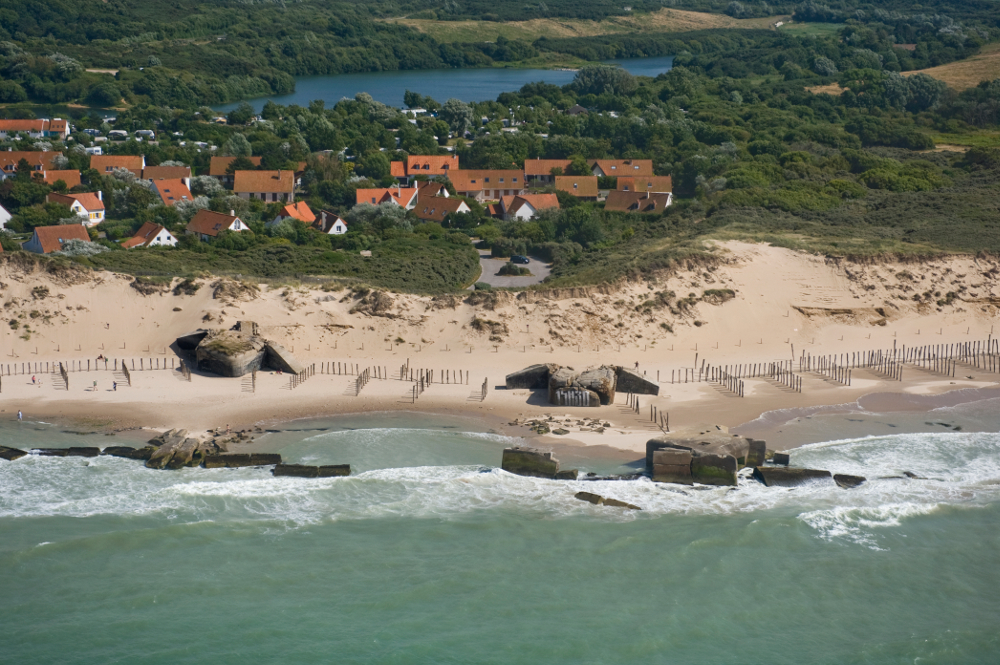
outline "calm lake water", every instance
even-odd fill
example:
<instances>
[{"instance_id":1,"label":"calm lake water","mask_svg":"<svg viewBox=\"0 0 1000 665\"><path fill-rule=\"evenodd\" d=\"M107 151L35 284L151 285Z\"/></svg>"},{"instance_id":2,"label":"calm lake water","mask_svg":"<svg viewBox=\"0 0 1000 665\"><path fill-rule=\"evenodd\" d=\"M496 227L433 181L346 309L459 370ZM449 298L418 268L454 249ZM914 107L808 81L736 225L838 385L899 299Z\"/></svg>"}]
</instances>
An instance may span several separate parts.
<instances>
[{"instance_id":1,"label":"calm lake water","mask_svg":"<svg viewBox=\"0 0 1000 665\"><path fill-rule=\"evenodd\" d=\"M376 100L395 107L403 107L403 96L406 90L414 91L443 103L448 98L457 98L467 102L495 100L500 93L518 90L527 83L540 81L558 85L568 84L576 74L572 71L533 69L457 69L377 72L373 73L300 77L296 79L296 92L286 95L259 98L249 101L258 112L269 99L281 105L295 105L306 106L310 101L321 99L331 106L345 97L352 98L359 92L367 92ZM612 60L608 64L617 64L634 74L653 77L672 68L673 56ZM236 107L236 103L216 107L223 113Z\"/></svg>"},{"instance_id":2,"label":"calm lake water","mask_svg":"<svg viewBox=\"0 0 1000 665\"><path fill-rule=\"evenodd\" d=\"M559 482L513 476L497 469L503 447L519 440L477 430L469 421L434 416L377 414L297 423L260 441L259 448L280 451L287 461L315 464L352 462L353 477L328 479L273 478L266 469L153 471L132 460L37 457L0 462L0 625L5 626L1 659L13 663L131 664L362 663L631 663L757 663L771 665L814 663L995 663L1000 645L1000 436L994 433L934 432L845 439L810 445L792 454L798 464L867 476L871 481L850 492L831 486L768 488L743 478L738 488L679 488L647 482ZM124 444L124 440L70 434L49 423L0 426L0 443L22 447ZM642 512L594 506L572 498L581 488L638 504ZM586 459L585 451L565 461L582 469L611 470L618 462ZM876 479L905 470L926 480Z\"/></svg>"}]
</instances>

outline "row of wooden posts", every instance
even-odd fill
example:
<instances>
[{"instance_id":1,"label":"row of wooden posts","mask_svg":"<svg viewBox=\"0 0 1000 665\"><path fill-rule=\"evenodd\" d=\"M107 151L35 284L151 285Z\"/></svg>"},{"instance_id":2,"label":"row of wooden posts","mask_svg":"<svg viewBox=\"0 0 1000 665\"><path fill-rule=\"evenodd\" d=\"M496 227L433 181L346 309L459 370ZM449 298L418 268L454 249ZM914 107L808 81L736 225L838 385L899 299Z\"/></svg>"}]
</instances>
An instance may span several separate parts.
<instances>
[{"instance_id":1,"label":"row of wooden posts","mask_svg":"<svg viewBox=\"0 0 1000 665\"><path fill-rule=\"evenodd\" d=\"M289 389L293 389L305 382L309 378L316 374L316 364L311 365L306 367L300 372L296 374L294 373L289 376ZM254 377L253 382L254 392L255 390L255 379Z\"/></svg>"},{"instance_id":2,"label":"row of wooden posts","mask_svg":"<svg viewBox=\"0 0 1000 665\"><path fill-rule=\"evenodd\" d=\"M710 366L708 374L710 382L718 383L734 394L740 397L744 397L744 381L740 379L735 375L730 373L723 368Z\"/></svg>"},{"instance_id":3,"label":"row of wooden posts","mask_svg":"<svg viewBox=\"0 0 1000 665\"><path fill-rule=\"evenodd\" d=\"M768 374L768 378L788 387L797 392L802 393L802 377L794 374L790 369L791 361L779 361L770 363Z\"/></svg>"},{"instance_id":4,"label":"row of wooden posts","mask_svg":"<svg viewBox=\"0 0 1000 665\"><path fill-rule=\"evenodd\" d=\"M355 383L355 396L359 396L361 391L371 379L371 373L370 369L363 369L358 374Z\"/></svg>"},{"instance_id":5,"label":"row of wooden posts","mask_svg":"<svg viewBox=\"0 0 1000 665\"><path fill-rule=\"evenodd\" d=\"M56 362L43 362L39 361L0 365L0 375L10 376L60 372ZM68 372L103 371L113 370L118 371L120 366L125 370L127 362L123 359L103 359L103 367L96 361L86 360L79 360L59 361L59 365L64 365ZM144 358L138 358L139 371L156 370L170 370L175 369L177 358L171 357L168 363L166 358L162 359ZM136 370L136 358L130 360L132 371Z\"/></svg>"}]
</instances>

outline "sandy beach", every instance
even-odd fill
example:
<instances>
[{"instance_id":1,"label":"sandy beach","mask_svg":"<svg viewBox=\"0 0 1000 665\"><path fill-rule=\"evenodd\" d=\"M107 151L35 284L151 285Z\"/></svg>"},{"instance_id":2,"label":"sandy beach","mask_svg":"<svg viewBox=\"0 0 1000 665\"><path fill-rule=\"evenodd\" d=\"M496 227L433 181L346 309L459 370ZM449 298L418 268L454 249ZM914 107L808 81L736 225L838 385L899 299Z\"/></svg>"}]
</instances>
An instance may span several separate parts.
<instances>
[{"instance_id":1,"label":"sandy beach","mask_svg":"<svg viewBox=\"0 0 1000 665\"><path fill-rule=\"evenodd\" d=\"M650 407L668 415L671 429L709 423L735 427L769 412L876 401L883 408L925 408L934 401L913 400L957 391L979 400L1000 392L1000 375L958 363L954 377L906 365L900 382L871 370L853 369L850 388L816 372L803 372L801 394L767 378L745 379L743 398L714 383L677 381L705 361L714 366L795 361L805 352L814 356L940 344L955 344L991 338L1000 305L1000 268L995 260L965 257L914 263L853 264L767 246L727 243L720 246L717 266L692 266L654 280L588 288L543 291L475 293L472 298L351 292L335 286L246 284L217 278L202 279L193 295L178 295L168 286L135 288L131 276L70 271L44 273L6 260L0 267L5 317L0 406L6 418L21 410L28 416L63 419L105 429L130 427L243 428L310 416L401 410L468 415L506 433L536 436L513 421L553 416L568 424L569 435L540 437L539 444L583 443L639 452L660 429L651 419ZM189 383L176 368L181 357L172 345L177 336L199 329L228 329L241 319L258 322L265 337L278 341L317 372L293 388L288 376L261 371L256 378L223 378L194 371ZM630 409L621 393L613 406L571 409L547 405L543 393L504 389L504 375L536 363L555 363L580 369L605 364L635 368L661 385L659 396L639 396L639 412ZM434 371L435 382L415 400L411 382L398 376L402 366ZM128 387L121 372L90 369L100 355L135 367ZM378 375L355 396L355 374L336 371L379 367ZM586 417L612 424L601 433L577 424ZM68 391L53 369L60 361L70 368Z\"/></svg>"}]
</instances>

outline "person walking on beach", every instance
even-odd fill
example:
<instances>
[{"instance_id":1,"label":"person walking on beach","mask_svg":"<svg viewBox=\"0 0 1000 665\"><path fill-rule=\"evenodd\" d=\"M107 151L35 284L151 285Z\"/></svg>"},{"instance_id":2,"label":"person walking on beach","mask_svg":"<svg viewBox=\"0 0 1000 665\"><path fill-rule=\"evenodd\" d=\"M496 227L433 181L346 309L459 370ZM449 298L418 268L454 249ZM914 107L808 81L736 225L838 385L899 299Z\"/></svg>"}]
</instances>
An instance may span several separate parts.
<instances>
[{"instance_id":1,"label":"person walking on beach","mask_svg":"<svg viewBox=\"0 0 1000 665\"><path fill-rule=\"evenodd\" d=\"M638 360L635 364L635 370L637 371L639 368L639 364Z\"/></svg>"},{"instance_id":2,"label":"person walking on beach","mask_svg":"<svg viewBox=\"0 0 1000 665\"><path fill-rule=\"evenodd\" d=\"M93 381L93 392L96 392L97 390L97 380Z\"/></svg>"},{"instance_id":3,"label":"person walking on beach","mask_svg":"<svg viewBox=\"0 0 1000 665\"><path fill-rule=\"evenodd\" d=\"M32 384L35 385L36 383L36 377L34 374L32 377Z\"/></svg>"},{"instance_id":4,"label":"person walking on beach","mask_svg":"<svg viewBox=\"0 0 1000 665\"><path fill-rule=\"evenodd\" d=\"M113 390L116 391L117 391L117 383L115 380L113 383Z\"/></svg>"},{"instance_id":5,"label":"person walking on beach","mask_svg":"<svg viewBox=\"0 0 1000 665\"><path fill-rule=\"evenodd\" d=\"M226 431L227 435L231 433L231 428L229 424L227 424L226 429Z\"/></svg>"},{"instance_id":6,"label":"person walking on beach","mask_svg":"<svg viewBox=\"0 0 1000 665\"><path fill-rule=\"evenodd\" d=\"M22 422L23 416L23 415L20 409L17 414L17 419L19 423Z\"/></svg>"}]
</instances>

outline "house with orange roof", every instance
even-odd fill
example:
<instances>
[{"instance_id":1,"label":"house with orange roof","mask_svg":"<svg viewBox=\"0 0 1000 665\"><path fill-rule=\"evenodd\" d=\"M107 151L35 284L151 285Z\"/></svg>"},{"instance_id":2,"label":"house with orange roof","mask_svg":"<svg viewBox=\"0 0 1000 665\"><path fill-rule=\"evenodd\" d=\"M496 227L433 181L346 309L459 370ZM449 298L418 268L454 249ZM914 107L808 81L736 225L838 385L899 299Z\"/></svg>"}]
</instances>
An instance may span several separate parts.
<instances>
[{"instance_id":1,"label":"house with orange roof","mask_svg":"<svg viewBox=\"0 0 1000 665\"><path fill-rule=\"evenodd\" d=\"M450 173L449 177L458 195L473 198L479 202L499 200L502 196L527 194L524 172L519 170L459 170Z\"/></svg>"},{"instance_id":2,"label":"house with orange roof","mask_svg":"<svg viewBox=\"0 0 1000 665\"><path fill-rule=\"evenodd\" d=\"M612 177L623 176L637 176L646 177L654 175L652 160L648 159L625 159L621 160L599 159L590 161L593 175L598 176Z\"/></svg>"},{"instance_id":3,"label":"house with orange roof","mask_svg":"<svg viewBox=\"0 0 1000 665\"><path fill-rule=\"evenodd\" d=\"M397 187L388 188L376 188L360 189L356 190L356 204L367 203L374 205L379 205L386 202L391 202L401 206L408 210L413 209L416 205L419 191L418 187L408 188Z\"/></svg>"},{"instance_id":4,"label":"house with orange roof","mask_svg":"<svg viewBox=\"0 0 1000 665\"><path fill-rule=\"evenodd\" d=\"M554 183L553 169L561 169L561 175L566 172L572 163L571 159L537 159L524 161L524 171L526 180L532 184L546 185Z\"/></svg>"},{"instance_id":5,"label":"house with orange roof","mask_svg":"<svg viewBox=\"0 0 1000 665\"><path fill-rule=\"evenodd\" d=\"M116 169L126 169L130 171L138 178L142 178L142 173L145 168L145 159L143 155L138 156L126 155L91 155L90 168L96 170L102 175L109 175Z\"/></svg>"},{"instance_id":6,"label":"house with orange roof","mask_svg":"<svg viewBox=\"0 0 1000 665\"><path fill-rule=\"evenodd\" d=\"M409 155L404 162L390 162L391 174L394 178L408 180L418 175L432 176L447 176L452 172L459 169L459 155Z\"/></svg>"},{"instance_id":7,"label":"house with orange roof","mask_svg":"<svg viewBox=\"0 0 1000 665\"><path fill-rule=\"evenodd\" d=\"M313 227L325 234L340 235L347 233L347 223L340 216L328 211L321 210Z\"/></svg>"},{"instance_id":8,"label":"house with orange roof","mask_svg":"<svg viewBox=\"0 0 1000 665\"><path fill-rule=\"evenodd\" d=\"M59 118L30 120L24 119L0 119L0 141L19 134L25 134L34 139L49 138L60 140L65 140L68 134L69 126L67 121Z\"/></svg>"},{"instance_id":9,"label":"house with orange roof","mask_svg":"<svg viewBox=\"0 0 1000 665\"><path fill-rule=\"evenodd\" d=\"M143 169L141 177L143 180L172 179L188 179L187 186L190 186L191 168L188 166L148 166Z\"/></svg>"},{"instance_id":10,"label":"house with orange roof","mask_svg":"<svg viewBox=\"0 0 1000 665\"><path fill-rule=\"evenodd\" d=\"M0 152L0 181L16 173L19 164L22 159L28 163L32 171L42 171L55 170L55 161L57 157L62 157L62 153L55 151L14 151Z\"/></svg>"},{"instance_id":11,"label":"house with orange roof","mask_svg":"<svg viewBox=\"0 0 1000 665\"><path fill-rule=\"evenodd\" d=\"M189 235L197 235L200 241L206 241L217 236L223 231L241 232L249 230L246 224L231 210L229 215L204 209L200 209L193 217L185 229L185 233Z\"/></svg>"},{"instance_id":12,"label":"house with orange roof","mask_svg":"<svg viewBox=\"0 0 1000 665\"><path fill-rule=\"evenodd\" d=\"M273 226L280 223L286 219L296 219L308 225L312 225L316 220L316 216L305 201L300 201L296 203L284 206L274 220L272 220L265 225L269 226Z\"/></svg>"},{"instance_id":13,"label":"house with orange roof","mask_svg":"<svg viewBox=\"0 0 1000 665\"><path fill-rule=\"evenodd\" d=\"M287 170L266 170L244 171L234 172L233 187L233 192L242 198L249 200L258 199L265 202L282 202L289 203L294 201L294 172Z\"/></svg>"},{"instance_id":14,"label":"house with orange roof","mask_svg":"<svg viewBox=\"0 0 1000 665\"><path fill-rule=\"evenodd\" d=\"M168 246L172 247L177 245L177 240L172 234L161 225L156 224L152 222L145 222L139 229L134 236L122 242L120 246L127 249L138 247Z\"/></svg>"},{"instance_id":15,"label":"house with orange roof","mask_svg":"<svg viewBox=\"0 0 1000 665\"><path fill-rule=\"evenodd\" d=\"M103 192L97 190L96 194L91 192L66 194L50 193L47 197L47 202L58 203L65 205L78 216L86 218L85 225L90 226L96 226L105 220L105 207L103 203Z\"/></svg>"},{"instance_id":16,"label":"house with orange roof","mask_svg":"<svg viewBox=\"0 0 1000 665\"><path fill-rule=\"evenodd\" d=\"M530 194L501 197L499 215L506 221L527 221L535 217L539 211L544 209L559 208L558 197L552 193L546 194Z\"/></svg>"},{"instance_id":17,"label":"house with orange roof","mask_svg":"<svg viewBox=\"0 0 1000 665\"><path fill-rule=\"evenodd\" d=\"M70 240L79 240L90 243L90 237L85 227L81 224L63 224L51 226L40 226L35 228L31 239L22 244L23 250L40 254L48 254L54 252L61 251L65 243Z\"/></svg>"},{"instance_id":18,"label":"house with orange roof","mask_svg":"<svg viewBox=\"0 0 1000 665\"><path fill-rule=\"evenodd\" d=\"M649 176L647 177L618 177L616 183L616 187L617 191L632 192L672 193L672 176Z\"/></svg>"},{"instance_id":19,"label":"house with orange roof","mask_svg":"<svg viewBox=\"0 0 1000 665\"><path fill-rule=\"evenodd\" d=\"M62 180L68 189L81 185L81 174L79 170L49 170L42 172L42 178L45 183L49 185L54 185L57 181Z\"/></svg>"},{"instance_id":20,"label":"house with orange roof","mask_svg":"<svg viewBox=\"0 0 1000 665\"><path fill-rule=\"evenodd\" d=\"M605 210L625 212L662 213L672 203L672 193L656 194L648 192L626 192L614 190L609 193L605 202Z\"/></svg>"},{"instance_id":21,"label":"house with orange roof","mask_svg":"<svg viewBox=\"0 0 1000 665\"><path fill-rule=\"evenodd\" d=\"M168 206L172 206L181 201L192 201L194 197L191 192L188 185L189 179L161 179L152 181L151 186L152 191L157 194L164 205Z\"/></svg>"},{"instance_id":22,"label":"house with orange roof","mask_svg":"<svg viewBox=\"0 0 1000 665\"><path fill-rule=\"evenodd\" d=\"M471 209L465 201L457 198L449 198L433 196L421 200L414 210L417 217L423 221L441 223L451 214L471 211Z\"/></svg>"},{"instance_id":23,"label":"house with orange roof","mask_svg":"<svg viewBox=\"0 0 1000 665\"><path fill-rule=\"evenodd\" d=\"M211 156L210 163L209 175L218 179L225 185L232 185L234 176L226 172L230 165L236 158L231 156ZM247 158L256 167L260 166L262 157L258 156L252 156Z\"/></svg>"},{"instance_id":24,"label":"house with orange roof","mask_svg":"<svg viewBox=\"0 0 1000 665\"><path fill-rule=\"evenodd\" d=\"M599 193L598 186L598 176L555 176L554 183L556 189L562 191L566 192L584 200L596 201Z\"/></svg>"}]
</instances>

